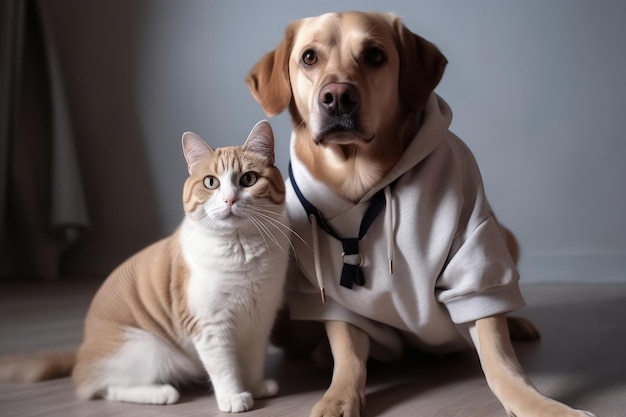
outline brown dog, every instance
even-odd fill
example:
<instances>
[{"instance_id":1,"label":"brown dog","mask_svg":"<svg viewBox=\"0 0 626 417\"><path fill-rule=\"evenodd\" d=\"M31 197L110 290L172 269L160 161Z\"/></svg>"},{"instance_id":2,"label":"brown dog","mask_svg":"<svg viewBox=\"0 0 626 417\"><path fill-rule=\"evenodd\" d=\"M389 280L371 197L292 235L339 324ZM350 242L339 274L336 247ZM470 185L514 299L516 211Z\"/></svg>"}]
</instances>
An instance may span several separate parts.
<instances>
[{"instance_id":1,"label":"brown dog","mask_svg":"<svg viewBox=\"0 0 626 417\"><path fill-rule=\"evenodd\" d=\"M557 416L578 417L591 415L546 398L532 386L518 362L510 342L506 312L521 306L514 261L517 256L514 238L496 223L483 193L481 179L471 153L448 129L451 111L433 91L441 79L447 60L434 45L411 32L393 15L351 12L324 15L291 23L282 42L252 69L247 80L252 93L270 117L290 108L294 129L291 150L292 166L288 201L291 224L309 245L295 244L299 271L292 269L288 298L296 318L324 321L335 364L331 386L311 412L313 417L358 417L364 404L367 357L388 358L397 357L405 345L441 352L459 349L464 331L476 347L488 384L509 415L518 417ZM526 336L538 336L530 322L512 321ZM310 302L312 289L318 286L325 304ZM358 233L359 238L345 239L345 233ZM387 262L383 256L386 241Z\"/></svg>"}]
</instances>

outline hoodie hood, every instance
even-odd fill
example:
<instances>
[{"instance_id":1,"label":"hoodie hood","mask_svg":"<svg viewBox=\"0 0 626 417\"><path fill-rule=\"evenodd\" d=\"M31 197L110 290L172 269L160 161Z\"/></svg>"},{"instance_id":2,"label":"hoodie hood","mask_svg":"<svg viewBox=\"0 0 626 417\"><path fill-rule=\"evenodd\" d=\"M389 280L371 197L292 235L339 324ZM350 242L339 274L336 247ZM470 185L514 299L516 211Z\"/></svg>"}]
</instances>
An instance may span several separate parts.
<instances>
[{"instance_id":1,"label":"hoodie hood","mask_svg":"<svg viewBox=\"0 0 626 417\"><path fill-rule=\"evenodd\" d=\"M377 192L392 183L402 175L417 165L435 150L441 143L445 139L452 120L452 111L448 104L440 97L433 92L429 98L425 110L422 114L422 121L417 133L403 154L400 160L390 169L377 186L365 195L362 200L367 201Z\"/></svg>"},{"instance_id":2,"label":"hoodie hood","mask_svg":"<svg viewBox=\"0 0 626 417\"><path fill-rule=\"evenodd\" d=\"M448 104L440 97L432 92L422 115L422 121L417 133L403 154L401 158L385 175L382 180L359 201L356 205L367 204L375 194L389 185L418 164L434 151L445 139L452 120L452 111ZM355 206L354 203L334 194L328 186L314 178L300 163L293 163L295 178L307 199L317 207L327 218L331 219ZM290 157L292 161L298 161L295 149L294 133L292 133L290 144Z\"/></svg>"},{"instance_id":3,"label":"hoodie hood","mask_svg":"<svg viewBox=\"0 0 626 417\"><path fill-rule=\"evenodd\" d=\"M354 282L358 285L364 285L360 269L363 259L358 248L358 243L365 234L373 219L368 217L370 204L384 207L385 229L387 248L388 273L393 276L394 250L393 234L394 224L394 202L391 185L405 173L417 165L429 155L445 140L452 117L451 109L444 100L433 93L429 98L419 130L399 160L378 185L367 193L356 205L335 194L323 183L315 179L299 161L295 152L295 141L292 133L291 157L296 169L290 165L289 176L292 187L300 203L304 208L311 226L312 247L314 255L315 273L323 302L325 302L324 285L324 276L322 272L319 247L319 227L342 243L344 248L341 256L344 266L341 276L341 285L352 289L353 279L346 276L346 270L356 271ZM342 228L343 233L336 233L330 224L336 217L340 217L348 211L358 215L351 216L352 220L360 222ZM351 230L348 236L344 235L346 230ZM379 204L381 199L385 199L383 205ZM346 245L347 239L353 242ZM379 215L377 210L373 216ZM364 231L364 224L368 224Z\"/></svg>"}]
</instances>

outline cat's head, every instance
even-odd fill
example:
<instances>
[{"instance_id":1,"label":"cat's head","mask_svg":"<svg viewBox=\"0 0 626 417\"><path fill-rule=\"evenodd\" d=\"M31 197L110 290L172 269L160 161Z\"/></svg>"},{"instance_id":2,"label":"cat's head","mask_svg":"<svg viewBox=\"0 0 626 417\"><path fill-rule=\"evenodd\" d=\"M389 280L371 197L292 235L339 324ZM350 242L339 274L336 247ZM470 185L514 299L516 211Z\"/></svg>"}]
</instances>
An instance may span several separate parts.
<instances>
[{"instance_id":1,"label":"cat's head","mask_svg":"<svg viewBox=\"0 0 626 417\"><path fill-rule=\"evenodd\" d=\"M285 189L283 177L280 172L274 165L274 139L271 127L267 121L260 121L252 130L242 146L230 146L213 149L194 133L187 132L182 136L183 152L187 163L190 176L185 182L183 194L183 203L186 216L213 230L222 230L252 226L262 217L282 213L285 200Z\"/></svg>"}]
</instances>

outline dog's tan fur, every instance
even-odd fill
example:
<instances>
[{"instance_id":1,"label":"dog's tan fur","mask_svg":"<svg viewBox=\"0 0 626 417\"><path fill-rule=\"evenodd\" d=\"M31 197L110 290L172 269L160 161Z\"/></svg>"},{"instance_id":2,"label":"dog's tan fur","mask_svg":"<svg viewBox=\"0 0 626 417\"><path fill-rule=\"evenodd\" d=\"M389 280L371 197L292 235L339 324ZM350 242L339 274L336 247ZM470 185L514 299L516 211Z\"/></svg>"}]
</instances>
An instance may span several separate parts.
<instances>
[{"instance_id":1,"label":"dog's tan fur","mask_svg":"<svg viewBox=\"0 0 626 417\"><path fill-rule=\"evenodd\" d=\"M400 157L408 141L419 127L410 115L422 110L430 93L439 81L447 61L434 45L408 31L399 20L370 14L343 14L339 26L336 15L329 15L298 21L289 26L285 38L274 52L265 56L251 72L248 81L254 95L269 115L277 114L289 106L297 135L296 152L316 177L350 200L356 201L372 188ZM316 102L321 88L330 82L351 84L356 87L362 100L360 106L361 129L350 136L320 136L323 121ZM361 57L363 45L380 48L386 52L388 61L384 68L362 65ZM315 47L318 57L317 65L305 69L299 58L303 52Z\"/></svg>"},{"instance_id":2,"label":"dog's tan fur","mask_svg":"<svg viewBox=\"0 0 626 417\"><path fill-rule=\"evenodd\" d=\"M296 21L289 26L283 40L277 48L263 57L250 72L247 81L252 93L270 117L290 108L295 134L295 152L314 176L345 198L356 202L368 192L399 159L408 143L419 128L419 118L428 97L441 79L447 60L434 45L408 30L396 16L389 14L359 13L351 12L325 15ZM546 398L532 386L517 360L510 341L507 319L503 314L471 322L470 329L489 386L511 416L524 417L553 416L578 417L591 415ZM334 371L330 387L313 409L311 416L358 417L363 407L369 339L363 331L347 323L332 321L325 324L334 360ZM320 103L322 90L330 83L350 84L358 96L358 125L352 132L324 133L324 115ZM536 330L530 322L513 320L512 333L522 337L538 338ZM511 233L503 227L503 232L514 259L518 256L517 242ZM385 55L384 65L372 65L369 54L374 46ZM308 51L314 51L316 55L308 55L305 63L304 56Z\"/></svg>"}]
</instances>

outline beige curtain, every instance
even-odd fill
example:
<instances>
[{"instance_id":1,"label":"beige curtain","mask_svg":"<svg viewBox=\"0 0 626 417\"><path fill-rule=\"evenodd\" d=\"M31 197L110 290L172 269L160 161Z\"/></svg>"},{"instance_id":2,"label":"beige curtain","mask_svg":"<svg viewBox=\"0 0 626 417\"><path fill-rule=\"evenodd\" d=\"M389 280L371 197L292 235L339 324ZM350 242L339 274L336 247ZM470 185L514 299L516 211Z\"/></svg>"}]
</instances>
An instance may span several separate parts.
<instances>
[{"instance_id":1,"label":"beige curtain","mask_svg":"<svg viewBox=\"0 0 626 417\"><path fill-rule=\"evenodd\" d=\"M65 95L64 81L60 69L53 34L46 19L34 0L3 0L0 5L0 99L0 277L56 279L59 275L61 256L70 245L81 238L81 233L90 226L72 131L71 114Z\"/></svg>"}]
</instances>

